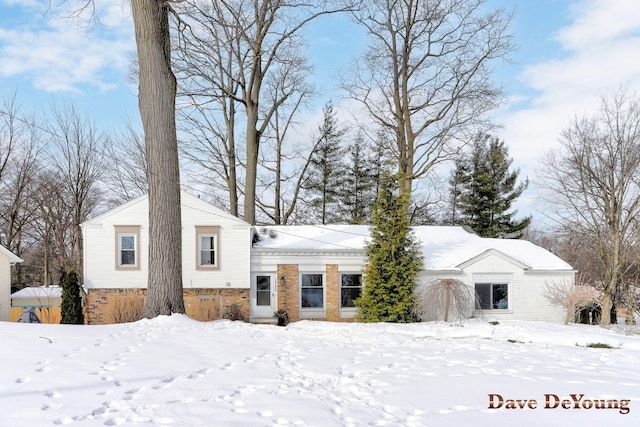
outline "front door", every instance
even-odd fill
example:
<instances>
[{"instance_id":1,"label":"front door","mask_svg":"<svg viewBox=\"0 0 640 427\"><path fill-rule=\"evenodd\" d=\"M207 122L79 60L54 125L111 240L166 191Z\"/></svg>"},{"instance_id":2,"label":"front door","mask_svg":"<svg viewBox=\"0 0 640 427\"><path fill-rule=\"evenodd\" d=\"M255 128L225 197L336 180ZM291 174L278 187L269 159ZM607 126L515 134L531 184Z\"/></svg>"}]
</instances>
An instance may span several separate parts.
<instances>
[{"instance_id":1,"label":"front door","mask_svg":"<svg viewBox=\"0 0 640 427\"><path fill-rule=\"evenodd\" d=\"M263 273L257 273L253 275L251 300L252 318L273 318L274 313L277 309L276 304L276 293L275 274Z\"/></svg>"}]
</instances>

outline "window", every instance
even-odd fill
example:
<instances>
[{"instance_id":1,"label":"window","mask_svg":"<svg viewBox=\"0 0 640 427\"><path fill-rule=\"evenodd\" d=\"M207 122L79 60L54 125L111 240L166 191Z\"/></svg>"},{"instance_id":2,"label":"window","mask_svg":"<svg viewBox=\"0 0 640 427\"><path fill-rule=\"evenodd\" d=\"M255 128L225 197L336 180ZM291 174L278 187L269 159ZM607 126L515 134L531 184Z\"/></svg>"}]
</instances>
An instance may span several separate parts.
<instances>
[{"instance_id":1,"label":"window","mask_svg":"<svg viewBox=\"0 0 640 427\"><path fill-rule=\"evenodd\" d=\"M116 269L140 269L139 262L139 226L115 226L116 246Z\"/></svg>"},{"instance_id":2,"label":"window","mask_svg":"<svg viewBox=\"0 0 640 427\"><path fill-rule=\"evenodd\" d=\"M324 299L323 274L301 274L301 308L324 308Z\"/></svg>"},{"instance_id":3,"label":"window","mask_svg":"<svg viewBox=\"0 0 640 427\"><path fill-rule=\"evenodd\" d=\"M256 306L271 306L271 277L267 276L260 275L256 277Z\"/></svg>"},{"instance_id":4,"label":"window","mask_svg":"<svg viewBox=\"0 0 640 427\"><path fill-rule=\"evenodd\" d=\"M503 309L508 309L508 284L502 283L476 283L475 288L477 295L478 305L482 310Z\"/></svg>"},{"instance_id":5,"label":"window","mask_svg":"<svg viewBox=\"0 0 640 427\"><path fill-rule=\"evenodd\" d=\"M196 269L202 270L209 269L219 269L219 255L218 251L219 243L219 227L206 226L206 227L197 226L196 229L197 251L197 260Z\"/></svg>"},{"instance_id":6,"label":"window","mask_svg":"<svg viewBox=\"0 0 640 427\"><path fill-rule=\"evenodd\" d=\"M340 283L341 289L341 293L340 308L355 308L355 300L360 297L362 289L362 274L342 274Z\"/></svg>"}]
</instances>

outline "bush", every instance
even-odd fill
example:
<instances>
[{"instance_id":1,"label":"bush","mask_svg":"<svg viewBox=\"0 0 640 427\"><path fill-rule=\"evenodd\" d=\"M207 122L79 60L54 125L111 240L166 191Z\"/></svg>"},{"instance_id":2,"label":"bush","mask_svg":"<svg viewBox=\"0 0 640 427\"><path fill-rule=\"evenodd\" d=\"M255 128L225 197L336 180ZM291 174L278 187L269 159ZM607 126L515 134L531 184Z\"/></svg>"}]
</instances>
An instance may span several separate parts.
<instances>
[{"instance_id":1,"label":"bush","mask_svg":"<svg viewBox=\"0 0 640 427\"><path fill-rule=\"evenodd\" d=\"M227 308L224 317L226 319L234 321L245 321L245 317L239 304L233 304L228 307Z\"/></svg>"},{"instance_id":2,"label":"bush","mask_svg":"<svg viewBox=\"0 0 640 427\"><path fill-rule=\"evenodd\" d=\"M588 348L598 348L613 349L616 348L608 344L602 343L590 343L585 346Z\"/></svg>"},{"instance_id":3,"label":"bush","mask_svg":"<svg viewBox=\"0 0 640 427\"><path fill-rule=\"evenodd\" d=\"M216 298L208 298L198 297L196 302L188 305L188 315L192 318L199 321L206 322L220 319L220 301Z\"/></svg>"},{"instance_id":4,"label":"bush","mask_svg":"<svg viewBox=\"0 0 640 427\"><path fill-rule=\"evenodd\" d=\"M113 323L126 323L133 322L141 320L144 306L144 298L140 295L126 295L116 300L111 313L112 317Z\"/></svg>"},{"instance_id":5,"label":"bush","mask_svg":"<svg viewBox=\"0 0 640 427\"><path fill-rule=\"evenodd\" d=\"M61 324L84 324L84 317L82 305L82 300L81 289L78 277L74 270L71 270L63 275L61 282L62 291L61 300Z\"/></svg>"}]
</instances>

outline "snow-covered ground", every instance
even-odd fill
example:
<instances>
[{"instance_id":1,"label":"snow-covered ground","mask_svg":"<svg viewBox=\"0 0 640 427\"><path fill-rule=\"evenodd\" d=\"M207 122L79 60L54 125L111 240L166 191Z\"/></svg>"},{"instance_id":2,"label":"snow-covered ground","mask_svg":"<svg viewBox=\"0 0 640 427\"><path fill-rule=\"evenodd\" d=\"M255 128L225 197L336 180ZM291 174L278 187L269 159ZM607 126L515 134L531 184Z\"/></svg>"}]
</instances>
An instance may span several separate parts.
<instances>
[{"instance_id":1,"label":"snow-covered ground","mask_svg":"<svg viewBox=\"0 0 640 427\"><path fill-rule=\"evenodd\" d=\"M272 425L339 426L381 425L396 426L638 426L640 418L640 329L606 329L594 326L505 321L493 326L486 321L469 322L461 326L438 323L410 324L345 324L304 321L282 327L225 321L202 323L177 315L127 324L100 326L84 326L0 323L0 425L13 427L58 425L97 426L268 426ZM591 343L610 344L615 349L587 348ZM611 408L594 409L603 404Z\"/></svg>"}]
</instances>

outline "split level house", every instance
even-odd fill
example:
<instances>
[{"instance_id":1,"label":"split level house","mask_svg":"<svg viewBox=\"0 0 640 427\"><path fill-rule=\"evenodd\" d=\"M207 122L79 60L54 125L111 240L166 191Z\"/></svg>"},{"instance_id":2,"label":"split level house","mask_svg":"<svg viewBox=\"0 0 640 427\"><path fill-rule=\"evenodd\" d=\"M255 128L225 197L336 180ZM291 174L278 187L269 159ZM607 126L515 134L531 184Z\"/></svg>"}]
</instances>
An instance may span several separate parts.
<instances>
[{"instance_id":1,"label":"split level house","mask_svg":"<svg viewBox=\"0 0 640 427\"><path fill-rule=\"evenodd\" d=\"M205 303L214 304L220 317L231 310L248 321L259 323L272 322L275 310L285 309L292 321L307 319L335 321L353 321L358 311L353 302L363 290L363 272L366 260L365 246L369 238L369 226L358 225L253 226L198 198L182 192L182 227L183 287L187 314L192 315L198 306ZM424 262L418 281L419 286L440 279L457 279L476 291L479 297L478 310L487 318L500 320L504 319L564 321L564 309L549 302L543 295L546 284L574 284L575 269L549 251L524 240L492 239L482 238L461 227L419 226L412 228L421 245ZM141 196L82 224L84 243L84 286L87 293L85 308L87 323L92 324L111 323L114 304L130 295L143 296L147 287L148 197Z\"/></svg>"}]
</instances>

